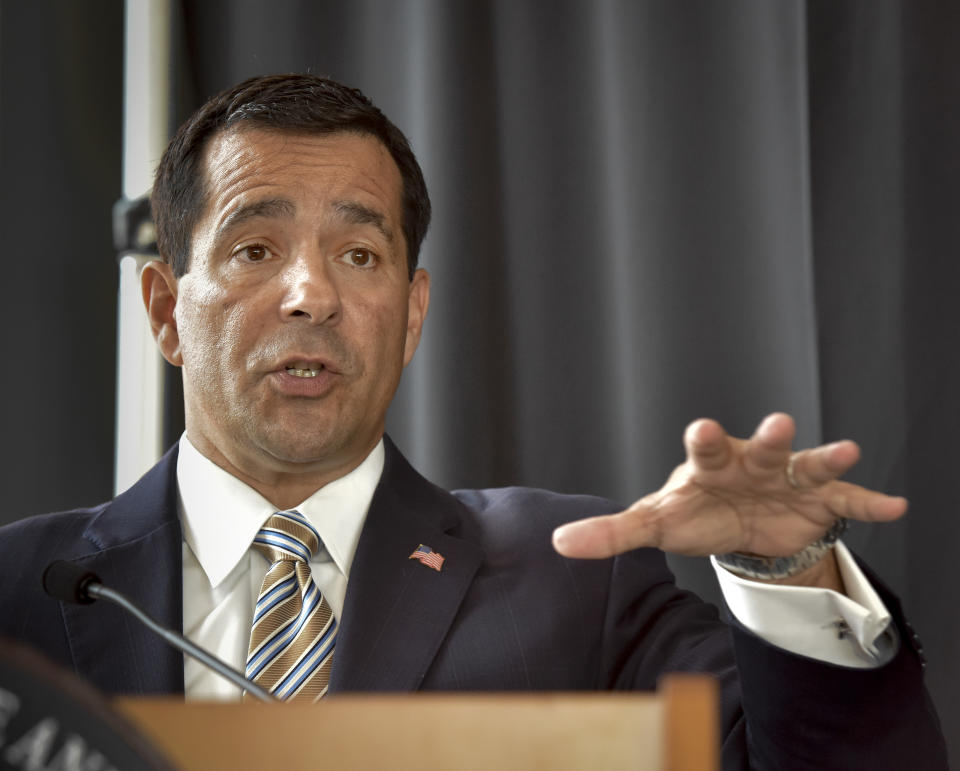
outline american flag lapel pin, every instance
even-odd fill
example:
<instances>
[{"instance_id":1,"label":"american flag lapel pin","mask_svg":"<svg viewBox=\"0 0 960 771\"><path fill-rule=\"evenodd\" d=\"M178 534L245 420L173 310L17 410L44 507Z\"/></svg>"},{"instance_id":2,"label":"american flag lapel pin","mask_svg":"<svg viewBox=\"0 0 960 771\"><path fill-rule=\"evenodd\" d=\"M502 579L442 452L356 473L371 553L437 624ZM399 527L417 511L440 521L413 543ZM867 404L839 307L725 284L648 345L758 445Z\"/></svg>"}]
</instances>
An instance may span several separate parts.
<instances>
[{"instance_id":1,"label":"american flag lapel pin","mask_svg":"<svg viewBox=\"0 0 960 771\"><path fill-rule=\"evenodd\" d=\"M440 572L445 559L442 555L421 543L407 559L416 559L424 565Z\"/></svg>"}]
</instances>

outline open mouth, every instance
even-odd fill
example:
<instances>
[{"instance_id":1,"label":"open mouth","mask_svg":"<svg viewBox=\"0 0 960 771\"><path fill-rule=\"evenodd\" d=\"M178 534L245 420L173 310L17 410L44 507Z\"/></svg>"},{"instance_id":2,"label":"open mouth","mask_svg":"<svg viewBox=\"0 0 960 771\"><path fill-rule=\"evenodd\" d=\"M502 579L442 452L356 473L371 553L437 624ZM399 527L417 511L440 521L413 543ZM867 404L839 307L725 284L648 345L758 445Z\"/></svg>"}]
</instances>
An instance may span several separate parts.
<instances>
[{"instance_id":1,"label":"open mouth","mask_svg":"<svg viewBox=\"0 0 960 771\"><path fill-rule=\"evenodd\" d=\"M312 378L317 376L325 367L321 364L303 364L297 363L293 365L286 366L285 371L292 376L302 378Z\"/></svg>"}]
</instances>

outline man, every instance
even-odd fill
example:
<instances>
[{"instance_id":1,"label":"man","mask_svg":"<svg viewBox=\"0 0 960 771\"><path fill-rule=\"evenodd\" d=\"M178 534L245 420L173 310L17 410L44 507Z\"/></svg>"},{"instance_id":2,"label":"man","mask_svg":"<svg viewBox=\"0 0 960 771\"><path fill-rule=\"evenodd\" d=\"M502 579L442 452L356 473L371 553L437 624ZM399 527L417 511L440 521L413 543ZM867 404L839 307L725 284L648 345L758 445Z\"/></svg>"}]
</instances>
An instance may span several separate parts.
<instances>
[{"instance_id":1,"label":"man","mask_svg":"<svg viewBox=\"0 0 960 771\"><path fill-rule=\"evenodd\" d=\"M29 519L0 531L6 601L0 633L29 642L108 692L176 692L233 699L240 694L172 652L110 607L60 605L38 592L38 572L55 557L94 569L106 583L128 593L163 623L177 627L278 694L312 699L337 691L441 689L652 689L661 673L677 670L711 671L721 679L725 768L946 768L942 737L922 683L920 653L892 595L870 582L836 538L845 518L885 521L904 514L906 502L837 480L857 460L857 446L847 441L791 454L793 423L786 415L769 416L749 440L732 439L713 421L697 421L686 432L687 459L661 489L618 514L610 502L519 488L446 493L417 475L383 433L385 415L404 368L414 355L428 309L430 282L416 259L431 213L423 178L404 137L358 92L312 75L256 77L214 98L180 129L161 161L152 197L162 261L144 267L143 296L159 348L183 372L186 434L132 490L97 508ZM717 568L736 622L726 627L709 606L675 587L660 550L716 556L733 571Z\"/></svg>"}]
</instances>

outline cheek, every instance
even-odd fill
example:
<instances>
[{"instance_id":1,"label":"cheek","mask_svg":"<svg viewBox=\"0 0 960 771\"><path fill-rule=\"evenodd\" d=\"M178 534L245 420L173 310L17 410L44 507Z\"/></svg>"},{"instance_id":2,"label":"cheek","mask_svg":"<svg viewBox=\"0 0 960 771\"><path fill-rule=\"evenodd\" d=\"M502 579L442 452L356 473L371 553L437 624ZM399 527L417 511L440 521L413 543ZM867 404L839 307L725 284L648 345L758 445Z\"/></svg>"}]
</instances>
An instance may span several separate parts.
<instances>
[{"instance_id":1,"label":"cheek","mask_svg":"<svg viewBox=\"0 0 960 771\"><path fill-rule=\"evenodd\" d=\"M243 310L239 304L230 300L221 291L192 292L186 299L182 296L175 311L185 368L189 371L203 368L211 371L219 367L218 362L228 360L240 343L239 334L245 327Z\"/></svg>"},{"instance_id":2,"label":"cheek","mask_svg":"<svg viewBox=\"0 0 960 771\"><path fill-rule=\"evenodd\" d=\"M366 357L369 367L378 374L374 386L379 391L386 391L392 395L403 369L403 361L406 338L406 308L400 309L395 303L385 307L381 306L368 308L364 316L364 338L369 351Z\"/></svg>"}]
</instances>

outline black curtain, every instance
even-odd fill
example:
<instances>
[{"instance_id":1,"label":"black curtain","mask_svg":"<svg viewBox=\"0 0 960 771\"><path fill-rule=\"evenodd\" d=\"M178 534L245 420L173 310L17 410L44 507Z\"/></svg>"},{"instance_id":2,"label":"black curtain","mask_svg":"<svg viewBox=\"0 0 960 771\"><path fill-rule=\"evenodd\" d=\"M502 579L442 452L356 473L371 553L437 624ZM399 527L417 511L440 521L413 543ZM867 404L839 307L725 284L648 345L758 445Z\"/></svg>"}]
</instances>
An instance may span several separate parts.
<instances>
[{"instance_id":1,"label":"black curtain","mask_svg":"<svg viewBox=\"0 0 960 771\"><path fill-rule=\"evenodd\" d=\"M849 436L862 442L864 457L850 479L912 498L912 512L897 525L854 527L848 540L902 596L931 658L927 677L958 755L960 728L959 618L952 608L953 556L960 543L951 397L960 391L958 284L960 152L960 12L954 4L892 0L482 1L417 0L283 1L184 0L175 6L174 117L181 120L208 95L250 74L299 70L323 73L361 87L406 131L425 169L437 214L422 257L435 282L425 338L391 411L389 431L420 469L443 486L533 485L631 500L659 485L682 456L681 431L690 420L708 414L743 435L769 410L787 410L798 419L801 445ZM109 205L119 189L120 10L117 3L3 3L0 13L4 235L16 258L3 325L11 339L5 405L12 449L6 469L7 519L109 496L115 272L109 248ZM675 559L679 580L716 599L713 577L702 560ZM51 47L28 45L56 35L69 39Z\"/></svg>"},{"instance_id":2,"label":"black curtain","mask_svg":"<svg viewBox=\"0 0 960 771\"><path fill-rule=\"evenodd\" d=\"M0 315L4 364L1 406L5 451L0 471L3 506L0 522L12 521L34 513L96 503L110 496L113 480L114 405L117 275L111 232L111 209L120 192L123 70L123 5L115 0L88 3L2 0L0 7L0 238L3 252L3 285Z\"/></svg>"}]
</instances>

